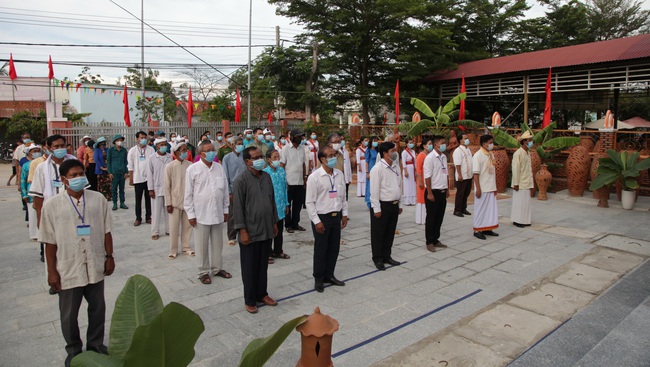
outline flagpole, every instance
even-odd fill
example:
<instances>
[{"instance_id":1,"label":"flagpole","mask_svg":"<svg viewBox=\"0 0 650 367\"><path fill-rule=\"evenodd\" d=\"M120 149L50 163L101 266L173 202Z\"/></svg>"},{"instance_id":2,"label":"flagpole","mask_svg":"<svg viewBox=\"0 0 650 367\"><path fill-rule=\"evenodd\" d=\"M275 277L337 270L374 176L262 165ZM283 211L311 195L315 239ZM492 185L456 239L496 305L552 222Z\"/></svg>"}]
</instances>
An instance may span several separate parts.
<instances>
[{"instance_id":1,"label":"flagpole","mask_svg":"<svg viewBox=\"0 0 650 367\"><path fill-rule=\"evenodd\" d=\"M252 51L251 53L252 47L252 0L250 0L249 7L249 34L248 57L248 84L247 93L248 97L247 110L247 128L251 128L251 57Z\"/></svg>"},{"instance_id":2,"label":"flagpole","mask_svg":"<svg viewBox=\"0 0 650 367\"><path fill-rule=\"evenodd\" d=\"M141 58L141 80L142 98L145 99L145 75L144 52L144 0L141 0ZM143 99L142 104L142 121L144 126L145 118L145 102Z\"/></svg>"}]
</instances>

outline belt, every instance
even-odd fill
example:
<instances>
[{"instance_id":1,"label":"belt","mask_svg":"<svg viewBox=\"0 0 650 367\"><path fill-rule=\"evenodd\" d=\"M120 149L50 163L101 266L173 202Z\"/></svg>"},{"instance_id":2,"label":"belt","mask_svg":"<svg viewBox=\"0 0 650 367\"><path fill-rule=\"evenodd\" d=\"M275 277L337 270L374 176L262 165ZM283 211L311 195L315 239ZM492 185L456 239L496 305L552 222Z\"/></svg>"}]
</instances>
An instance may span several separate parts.
<instances>
[{"instance_id":1,"label":"belt","mask_svg":"<svg viewBox=\"0 0 650 367\"><path fill-rule=\"evenodd\" d=\"M411 161L407 162L404 163L407 165L413 165L415 164Z\"/></svg>"},{"instance_id":2,"label":"belt","mask_svg":"<svg viewBox=\"0 0 650 367\"><path fill-rule=\"evenodd\" d=\"M336 217L341 213L337 211L338 212L332 212L323 214L319 214L317 215L327 216Z\"/></svg>"},{"instance_id":3,"label":"belt","mask_svg":"<svg viewBox=\"0 0 650 367\"><path fill-rule=\"evenodd\" d=\"M446 189L432 189L432 191L444 193L448 190Z\"/></svg>"},{"instance_id":4,"label":"belt","mask_svg":"<svg viewBox=\"0 0 650 367\"><path fill-rule=\"evenodd\" d=\"M399 200L394 200L396 201L380 201L380 203L384 204L395 205L399 204Z\"/></svg>"}]
</instances>

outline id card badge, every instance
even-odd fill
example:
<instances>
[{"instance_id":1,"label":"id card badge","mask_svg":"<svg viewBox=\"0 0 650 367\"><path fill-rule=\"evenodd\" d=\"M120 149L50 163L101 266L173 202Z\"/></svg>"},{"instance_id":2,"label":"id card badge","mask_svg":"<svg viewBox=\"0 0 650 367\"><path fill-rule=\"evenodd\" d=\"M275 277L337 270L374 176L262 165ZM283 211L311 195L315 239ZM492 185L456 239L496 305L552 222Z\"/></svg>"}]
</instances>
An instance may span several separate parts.
<instances>
[{"instance_id":1,"label":"id card badge","mask_svg":"<svg viewBox=\"0 0 650 367\"><path fill-rule=\"evenodd\" d=\"M447 168L445 167L442 168L442 173L446 175L447 173Z\"/></svg>"},{"instance_id":2,"label":"id card badge","mask_svg":"<svg viewBox=\"0 0 650 367\"><path fill-rule=\"evenodd\" d=\"M62 188L63 186L62 182L59 180L53 180L53 186L56 188Z\"/></svg>"},{"instance_id":3,"label":"id card badge","mask_svg":"<svg viewBox=\"0 0 650 367\"><path fill-rule=\"evenodd\" d=\"M144 156L140 156L139 159L141 161L145 161L146 159L146 157Z\"/></svg>"},{"instance_id":4,"label":"id card badge","mask_svg":"<svg viewBox=\"0 0 650 367\"><path fill-rule=\"evenodd\" d=\"M337 192L336 190L331 190L333 191L329 191L329 198L336 198L338 197Z\"/></svg>"},{"instance_id":5,"label":"id card badge","mask_svg":"<svg viewBox=\"0 0 650 367\"><path fill-rule=\"evenodd\" d=\"M77 228L77 235L80 236L89 236L91 233L90 226L88 225L78 225Z\"/></svg>"}]
</instances>

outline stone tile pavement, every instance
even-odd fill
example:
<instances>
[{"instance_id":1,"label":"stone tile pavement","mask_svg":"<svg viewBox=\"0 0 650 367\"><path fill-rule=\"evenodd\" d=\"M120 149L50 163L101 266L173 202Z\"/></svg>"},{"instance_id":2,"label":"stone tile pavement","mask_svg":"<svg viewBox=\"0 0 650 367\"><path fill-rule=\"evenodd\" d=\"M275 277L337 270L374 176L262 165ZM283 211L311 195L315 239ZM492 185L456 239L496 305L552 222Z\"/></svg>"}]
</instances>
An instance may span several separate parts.
<instances>
[{"instance_id":1,"label":"stone tile pavement","mask_svg":"<svg viewBox=\"0 0 650 367\"><path fill-rule=\"evenodd\" d=\"M484 308L596 247L593 242L611 233L633 238L648 238L649 200L637 203L638 211L623 211L610 201L611 209L596 208L595 201L578 201L551 195L549 202L533 201L534 225L523 230L509 224L510 199L499 200L501 219L500 236L481 241L472 236L471 217L459 218L450 214L453 205L448 205L441 240L450 247L432 254L425 250L424 227L414 224L414 207L406 207L400 219L393 252L394 258L407 263L380 273L372 265L369 240L369 215L362 198L350 197L350 223L342 234L348 245L342 246L336 272L338 279L350 279L345 287L328 287L323 294L312 292L312 232L285 234L285 250L292 257L269 266L269 294L280 302L277 307L263 307L257 315L250 315L244 311L238 247L223 247L224 268L234 275L230 280L215 278L212 285L202 285L196 278L196 258L181 256L172 261L167 259L168 235L155 242L150 239L150 225L133 227L134 209L113 211L116 270L106 281L107 318L106 341L114 302L127 279L134 274L146 275L156 284L165 303L179 302L198 312L207 328L198 341L193 366L237 366L243 348L253 339L271 334L284 322L299 315L312 313L316 306L339 321L340 329L334 337L335 366L366 366L382 360L432 334ZM38 244L27 239L27 229L15 187L1 187L0 192L0 231L2 235L0 267L0 366L61 366L65 357L64 343L60 330L57 297L48 295L44 266L38 259ZM300 338L296 331L269 362L267 366L287 366L296 364L300 351ZM84 304L80 313L82 336L87 325ZM127 192L127 204L133 209L133 192L130 188ZM393 328L394 332L368 343L363 343ZM461 301L448 305L469 294L474 294ZM307 228L307 219L300 223Z\"/></svg>"}]
</instances>

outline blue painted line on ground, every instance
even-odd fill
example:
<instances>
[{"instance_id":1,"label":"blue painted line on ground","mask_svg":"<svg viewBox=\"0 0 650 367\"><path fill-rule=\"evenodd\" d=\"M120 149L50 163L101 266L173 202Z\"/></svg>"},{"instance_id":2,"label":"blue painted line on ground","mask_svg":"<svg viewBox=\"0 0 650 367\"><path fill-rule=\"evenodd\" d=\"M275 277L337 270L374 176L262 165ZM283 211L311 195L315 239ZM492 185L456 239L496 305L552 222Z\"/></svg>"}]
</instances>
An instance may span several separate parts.
<instances>
[{"instance_id":1,"label":"blue painted line on ground","mask_svg":"<svg viewBox=\"0 0 650 367\"><path fill-rule=\"evenodd\" d=\"M315 292L315 289L312 289L305 291L291 295L286 297L280 298L275 301L280 302L301 296L310 293ZM380 270L376 270L365 273L352 277L342 280L346 282L364 277L375 273L380 272ZM385 269L389 269L393 267L400 266L398 265L394 266L389 266ZM325 288L331 287L333 285L329 284L324 286L326 287ZM402 265L408 263L408 261L405 261L400 264ZM258 306L259 307L257 308L267 306L263 304Z\"/></svg>"},{"instance_id":2,"label":"blue painted line on ground","mask_svg":"<svg viewBox=\"0 0 650 367\"><path fill-rule=\"evenodd\" d=\"M529 351L535 347L540 343L550 336L559 329L572 319L571 317L563 322L551 331L541 339L534 344L528 348L507 365L512 364Z\"/></svg>"},{"instance_id":3,"label":"blue painted line on ground","mask_svg":"<svg viewBox=\"0 0 650 367\"><path fill-rule=\"evenodd\" d=\"M470 293L451 302L437 308L413 319L386 331L371 338L359 343L340 351L333 354L331 358L335 358L342 355L361 347L395 332L401 329L425 318L444 309L454 305L467 299L481 292L481 289L478 289Z\"/></svg>"}]
</instances>

